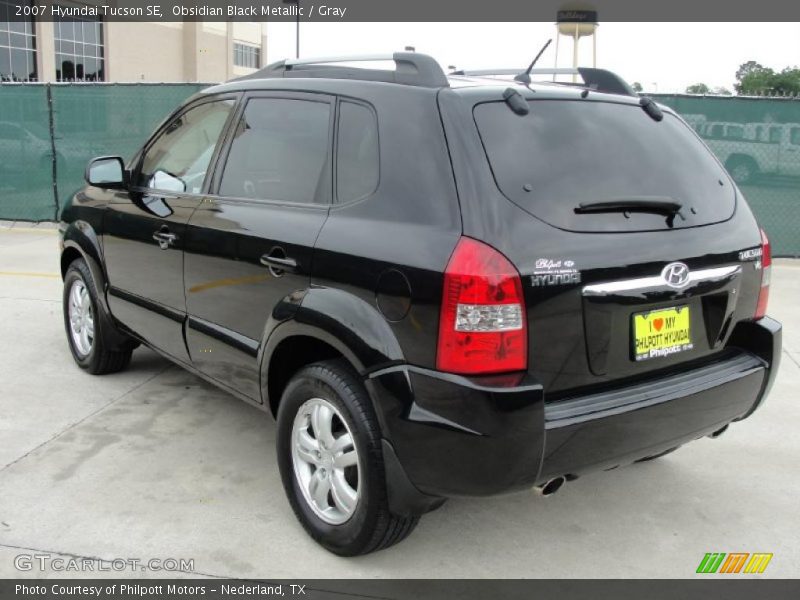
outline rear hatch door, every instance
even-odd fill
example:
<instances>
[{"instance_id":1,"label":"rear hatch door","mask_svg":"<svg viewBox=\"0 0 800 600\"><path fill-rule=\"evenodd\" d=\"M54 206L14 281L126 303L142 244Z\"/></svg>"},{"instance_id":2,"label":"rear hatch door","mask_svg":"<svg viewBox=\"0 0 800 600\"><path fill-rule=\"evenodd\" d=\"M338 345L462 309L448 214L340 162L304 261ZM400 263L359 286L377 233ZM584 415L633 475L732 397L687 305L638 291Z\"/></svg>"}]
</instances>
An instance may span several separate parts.
<instances>
[{"instance_id":1,"label":"rear hatch door","mask_svg":"<svg viewBox=\"0 0 800 600\"><path fill-rule=\"evenodd\" d=\"M758 245L758 231L752 218L733 219L737 206L737 190L719 163L685 123L669 112L659 122L646 113L636 100L589 93L589 98L529 100L529 114L517 115L503 102L477 103L472 111L497 187L519 210L509 209L506 235L490 241L505 253L521 272L528 307L530 369L545 383L549 392L574 392L574 388L618 381L700 359L722 349L735 320L752 309L753 291L759 287L754 259L743 266L738 251ZM600 210L581 211L581 205L602 205Z\"/></svg>"}]
</instances>

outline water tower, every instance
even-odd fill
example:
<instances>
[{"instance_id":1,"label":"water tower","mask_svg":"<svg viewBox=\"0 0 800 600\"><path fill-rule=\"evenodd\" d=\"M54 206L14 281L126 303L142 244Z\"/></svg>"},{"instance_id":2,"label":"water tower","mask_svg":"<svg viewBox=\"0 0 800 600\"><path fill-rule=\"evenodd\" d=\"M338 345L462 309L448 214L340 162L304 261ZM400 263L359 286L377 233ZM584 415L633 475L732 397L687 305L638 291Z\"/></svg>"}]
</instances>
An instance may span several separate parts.
<instances>
[{"instance_id":1,"label":"water tower","mask_svg":"<svg viewBox=\"0 0 800 600\"><path fill-rule=\"evenodd\" d=\"M557 12L556 31L555 67L558 67L559 40L562 35L573 38L573 67L578 68L579 41L581 37L592 37L592 66L596 68L596 32L598 25L598 14L596 10L592 10L581 7L569 8L565 7ZM577 77L573 75L573 82Z\"/></svg>"}]
</instances>

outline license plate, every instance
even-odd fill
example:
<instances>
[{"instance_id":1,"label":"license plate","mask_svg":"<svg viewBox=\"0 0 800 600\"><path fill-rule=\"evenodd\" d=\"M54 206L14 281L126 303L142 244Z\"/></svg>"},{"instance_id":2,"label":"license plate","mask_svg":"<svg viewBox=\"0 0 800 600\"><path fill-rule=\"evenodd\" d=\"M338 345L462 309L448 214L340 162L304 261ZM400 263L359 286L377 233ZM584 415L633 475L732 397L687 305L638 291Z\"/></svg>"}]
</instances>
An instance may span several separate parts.
<instances>
[{"instance_id":1,"label":"license plate","mask_svg":"<svg viewBox=\"0 0 800 600\"><path fill-rule=\"evenodd\" d=\"M635 360L640 361L669 356L693 348L690 332L690 310L688 306L655 310L650 312L634 314L633 321L633 351Z\"/></svg>"}]
</instances>

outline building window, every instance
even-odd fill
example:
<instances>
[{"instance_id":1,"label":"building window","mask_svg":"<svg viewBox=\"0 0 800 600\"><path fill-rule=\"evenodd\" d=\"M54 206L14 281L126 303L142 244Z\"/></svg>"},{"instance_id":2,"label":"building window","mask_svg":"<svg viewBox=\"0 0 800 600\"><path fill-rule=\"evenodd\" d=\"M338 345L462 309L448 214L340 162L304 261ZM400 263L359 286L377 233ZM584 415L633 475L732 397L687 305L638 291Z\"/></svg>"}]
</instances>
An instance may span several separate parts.
<instances>
[{"instance_id":1,"label":"building window","mask_svg":"<svg viewBox=\"0 0 800 600\"><path fill-rule=\"evenodd\" d=\"M16 6L22 4L17 0L0 0L0 81L37 81L37 76L34 23L32 18L21 21L12 21L10 16L16 12ZM24 4L31 4L30 0Z\"/></svg>"},{"instance_id":2,"label":"building window","mask_svg":"<svg viewBox=\"0 0 800 600\"><path fill-rule=\"evenodd\" d=\"M259 47L236 42L234 45L234 65L237 66L252 68L260 68L261 51Z\"/></svg>"},{"instance_id":3,"label":"building window","mask_svg":"<svg viewBox=\"0 0 800 600\"><path fill-rule=\"evenodd\" d=\"M56 81L104 81L104 50L102 21L98 18L70 18L55 19L54 24L54 34L56 61Z\"/></svg>"}]
</instances>

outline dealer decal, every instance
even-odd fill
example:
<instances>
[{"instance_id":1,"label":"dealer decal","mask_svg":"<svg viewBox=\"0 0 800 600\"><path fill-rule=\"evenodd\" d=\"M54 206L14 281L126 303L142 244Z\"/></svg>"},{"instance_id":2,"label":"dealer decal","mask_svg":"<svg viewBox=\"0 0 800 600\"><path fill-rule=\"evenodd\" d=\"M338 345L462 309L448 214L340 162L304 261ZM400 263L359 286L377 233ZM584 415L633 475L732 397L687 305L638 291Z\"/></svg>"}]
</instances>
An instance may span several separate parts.
<instances>
[{"instance_id":1,"label":"dealer decal","mask_svg":"<svg viewBox=\"0 0 800 600\"><path fill-rule=\"evenodd\" d=\"M536 260L531 281L533 287L538 287L568 284L577 284L581 282L581 273L575 266L575 262L567 259L558 259L540 258Z\"/></svg>"}]
</instances>

